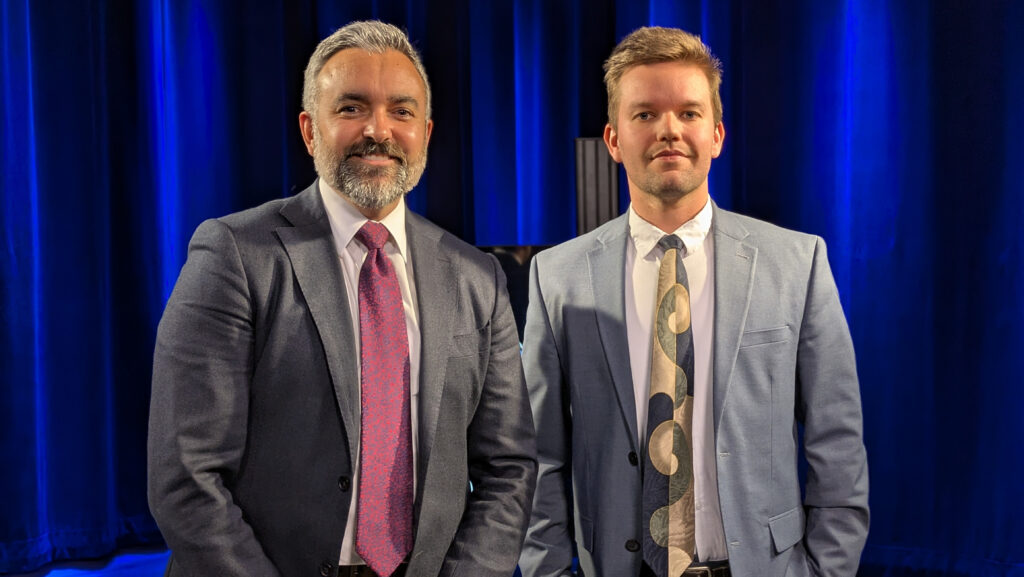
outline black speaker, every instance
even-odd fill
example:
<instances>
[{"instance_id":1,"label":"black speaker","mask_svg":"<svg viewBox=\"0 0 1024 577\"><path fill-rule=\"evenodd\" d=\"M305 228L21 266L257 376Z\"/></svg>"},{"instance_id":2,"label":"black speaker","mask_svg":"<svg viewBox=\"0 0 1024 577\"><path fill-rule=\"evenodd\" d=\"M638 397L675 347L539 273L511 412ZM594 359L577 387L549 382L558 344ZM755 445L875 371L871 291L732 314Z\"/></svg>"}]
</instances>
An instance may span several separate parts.
<instances>
[{"instance_id":1,"label":"black speaker","mask_svg":"<svg viewBox=\"0 0 1024 577\"><path fill-rule=\"evenodd\" d=\"M575 142L576 162L577 214L577 235L581 235L594 229L620 215L618 204L618 167L616 162L612 159L602 138L576 138Z\"/></svg>"}]
</instances>

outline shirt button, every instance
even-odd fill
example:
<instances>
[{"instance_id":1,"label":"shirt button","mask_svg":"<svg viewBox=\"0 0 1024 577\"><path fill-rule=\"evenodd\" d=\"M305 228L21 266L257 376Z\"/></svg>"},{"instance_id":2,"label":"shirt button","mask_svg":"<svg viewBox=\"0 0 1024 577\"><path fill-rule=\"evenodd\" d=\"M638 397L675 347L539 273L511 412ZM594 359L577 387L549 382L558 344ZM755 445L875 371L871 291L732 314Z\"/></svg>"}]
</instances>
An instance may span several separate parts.
<instances>
[{"instance_id":1,"label":"shirt button","mask_svg":"<svg viewBox=\"0 0 1024 577\"><path fill-rule=\"evenodd\" d=\"M348 492L351 486L351 482L349 477L345 476L340 476L338 482L340 490L344 492Z\"/></svg>"},{"instance_id":2,"label":"shirt button","mask_svg":"<svg viewBox=\"0 0 1024 577\"><path fill-rule=\"evenodd\" d=\"M626 550L630 552L636 552L640 550L641 546L639 542L635 539L631 539L626 541L625 546Z\"/></svg>"},{"instance_id":3,"label":"shirt button","mask_svg":"<svg viewBox=\"0 0 1024 577\"><path fill-rule=\"evenodd\" d=\"M328 577L332 573L333 565L329 561L325 561L320 564L319 570L319 574L324 577Z\"/></svg>"},{"instance_id":4,"label":"shirt button","mask_svg":"<svg viewBox=\"0 0 1024 577\"><path fill-rule=\"evenodd\" d=\"M632 451L628 454L628 459L630 464L633 466L638 466L639 460L636 452Z\"/></svg>"}]
</instances>

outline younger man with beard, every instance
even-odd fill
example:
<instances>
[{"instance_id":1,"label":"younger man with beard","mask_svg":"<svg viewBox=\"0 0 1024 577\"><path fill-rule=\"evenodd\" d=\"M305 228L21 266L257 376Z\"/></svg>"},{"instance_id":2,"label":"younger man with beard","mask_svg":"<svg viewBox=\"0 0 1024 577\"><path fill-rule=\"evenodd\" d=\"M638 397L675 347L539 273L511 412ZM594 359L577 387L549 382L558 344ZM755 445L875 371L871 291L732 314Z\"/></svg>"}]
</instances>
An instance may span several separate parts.
<instances>
[{"instance_id":1,"label":"younger man with beard","mask_svg":"<svg viewBox=\"0 0 1024 577\"><path fill-rule=\"evenodd\" d=\"M532 503L536 471L534 432L518 352L517 334L498 262L405 209L404 196L423 174L431 129L429 86L419 57L400 29L378 22L355 22L337 31L318 45L306 69L300 129L320 179L299 195L201 224L190 243L189 255L159 326L155 356L149 442L150 507L172 551L167 575L505 575L513 573Z\"/></svg>"}]
</instances>

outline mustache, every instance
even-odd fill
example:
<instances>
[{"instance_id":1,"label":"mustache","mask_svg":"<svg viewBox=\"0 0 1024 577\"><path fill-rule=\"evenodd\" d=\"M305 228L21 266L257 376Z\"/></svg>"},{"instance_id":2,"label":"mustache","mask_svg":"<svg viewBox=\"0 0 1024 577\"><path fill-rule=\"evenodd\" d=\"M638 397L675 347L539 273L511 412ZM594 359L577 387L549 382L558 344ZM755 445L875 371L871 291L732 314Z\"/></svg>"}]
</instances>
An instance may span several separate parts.
<instances>
[{"instance_id":1,"label":"mustache","mask_svg":"<svg viewBox=\"0 0 1024 577\"><path fill-rule=\"evenodd\" d=\"M353 156L384 155L394 158L404 165L407 163L407 158L399 146L391 140L379 142L367 138L346 148L344 157L347 160Z\"/></svg>"},{"instance_id":2,"label":"mustache","mask_svg":"<svg viewBox=\"0 0 1024 577\"><path fill-rule=\"evenodd\" d=\"M692 152L688 147L684 148L670 146L668 147L663 147L653 152L648 153L648 158L652 160L657 157L661 154L665 152L670 151L681 153L685 157L692 157Z\"/></svg>"}]
</instances>

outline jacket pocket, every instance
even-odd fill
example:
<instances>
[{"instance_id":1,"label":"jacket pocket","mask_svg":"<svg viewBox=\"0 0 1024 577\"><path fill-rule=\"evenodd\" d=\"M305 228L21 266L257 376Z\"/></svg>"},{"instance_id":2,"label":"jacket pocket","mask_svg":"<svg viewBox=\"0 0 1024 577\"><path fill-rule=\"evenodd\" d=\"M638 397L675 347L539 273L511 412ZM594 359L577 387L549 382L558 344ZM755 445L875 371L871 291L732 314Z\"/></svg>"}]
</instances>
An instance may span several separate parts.
<instances>
[{"instance_id":1,"label":"jacket pocket","mask_svg":"<svg viewBox=\"0 0 1024 577\"><path fill-rule=\"evenodd\" d=\"M779 327L746 331L742 335L739 347L741 348L787 341L791 338L791 330L789 325Z\"/></svg>"},{"instance_id":2,"label":"jacket pocket","mask_svg":"<svg viewBox=\"0 0 1024 577\"><path fill-rule=\"evenodd\" d=\"M449 357L452 358L475 356L489 347L489 333L490 329L489 324L473 332L464 334L453 335Z\"/></svg>"},{"instance_id":3,"label":"jacket pocket","mask_svg":"<svg viewBox=\"0 0 1024 577\"><path fill-rule=\"evenodd\" d=\"M802 540L804 533L804 515L802 507L796 507L784 513L770 518L768 522L775 553L778 554L790 548L798 542Z\"/></svg>"}]
</instances>

